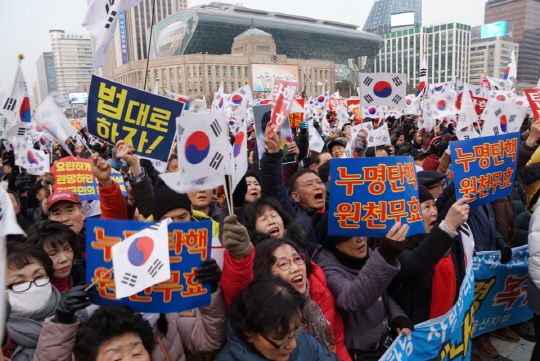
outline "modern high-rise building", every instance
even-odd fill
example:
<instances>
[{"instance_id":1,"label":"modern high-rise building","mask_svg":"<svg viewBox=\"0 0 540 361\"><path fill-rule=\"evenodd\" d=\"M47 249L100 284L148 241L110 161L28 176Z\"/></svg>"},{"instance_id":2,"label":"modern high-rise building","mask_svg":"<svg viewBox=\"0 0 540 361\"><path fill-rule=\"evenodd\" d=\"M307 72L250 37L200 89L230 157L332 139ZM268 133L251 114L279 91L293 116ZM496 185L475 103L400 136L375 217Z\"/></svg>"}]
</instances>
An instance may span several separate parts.
<instances>
[{"instance_id":1,"label":"modern high-rise building","mask_svg":"<svg viewBox=\"0 0 540 361\"><path fill-rule=\"evenodd\" d=\"M488 0L485 6L485 17L484 21L486 24L501 21L505 21L514 24L513 41L519 44L519 56L520 60L517 72L517 84L519 88L535 87L540 74L540 0Z\"/></svg>"},{"instance_id":2,"label":"modern high-rise building","mask_svg":"<svg viewBox=\"0 0 540 361\"><path fill-rule=\"evenodd\" d=\"M503 78L506 69L510 59L512 51L515 51L516 62L519 69L520 61L518 60L519 48L519 44L512 41L513 25L505 22L505 24L495 23L472 27L471 42L470 65L469 81L473 84L478 84L481 82L484 72L488 75L497 78Z\"/></svg>"},{"instance_id":3,"label":"modern high-rise building","mask_svg":"<svg viewBox=\"0 0 540 361\"><path fill-rule=\"evenodd\" d=\"M428 27L423 27L397 31L382 35L384 43L377 56L374 63L374 72L406 73L409 92L418 85L421 59L423 54L426 54L428 69L428 77L429 83L438 83L452 81L458 78L465 82L469 82L469 60L471 36L471 26L453 22L446 24Z\"/></svg>"},{"instance_id":4,"label":"modern high-rise building","mask_svg":"<svg viewBox=\"0 0 540 361\"><path fill-rule=\"evenodd\" d=\"M391 33L394 27L409 26L416 28L421 27L422 23L422 0L376 0L372 7L364 25L363 30L369 32L379 34L379 35ZM404 14L414 12L413 18Z\"/></svg>"},{"instance_id":5,"label":"modern high-rise building","mask_svg":"<svg viewBox=\"0 0 540 361\"><path fill-rule=\"evenodd\" d=\"M91 37L89 34L81 34L67 33L62 30L49 30L52 41L52 50L56 74L57 86L58 91L61 97L67 101L68 93L73 91L82 83L89 82L93 73L93 69L92 65L93 59L93 53Z\"/></svg>"},{"instance_id":6,"label":"modern high-rise building","mask_svg":"<svg viewBox=\"0 0 540 361\"><path fill-rule=\"evenodd\" d=\"M33 107L34 109L38 107L42 100L42 98L40 92L39 80L37 80L33 83L32 88Z\"/></svg>"},{"instance_id":7,"label":"modern high-rise building","mask_svg":"<svg viewBox=\"0 0 540 361\"><path fill-rule=\"evenodd\" d=\"M53 52L43 52L40 56L36 62L37 69L37 73L39 85L39 90L40 98L43 99L52 92L58 90L54 60ZM36 102L36 106L39 105L40 102Z\"/></svg>"},{"instance_id":8,"label":"modern high-rise building","mask_svg":"<svg viewBox=\"0 0 540 361\"><path fill-rule=\"evenodd\" d=\"M187 9L187 0L143 0L140 4L125 11L120 14L114 38L109 45L103 70L103 76L107 77L111 75L114 69L130 61L134 61L146 59L148 50L147 43L152 22L152 7L155 3L154 14L154 24L179 11Z\"/></svg>"}]
</instances>

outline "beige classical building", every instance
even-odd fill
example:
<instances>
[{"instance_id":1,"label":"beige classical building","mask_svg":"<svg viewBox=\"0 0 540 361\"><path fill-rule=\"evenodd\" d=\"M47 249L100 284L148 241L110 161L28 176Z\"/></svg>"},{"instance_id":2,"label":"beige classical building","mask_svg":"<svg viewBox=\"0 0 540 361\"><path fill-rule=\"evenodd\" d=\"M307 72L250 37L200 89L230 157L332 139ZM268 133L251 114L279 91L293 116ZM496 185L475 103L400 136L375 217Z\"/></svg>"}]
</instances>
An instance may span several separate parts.
<instances>
[{"instance_id":1,"label":"beige classical building","mask_svg":"<svg viewBox=\"0 0 540 361\"><path fill-rule=\"evenodd\" d=\"M299 81L300 90L306 90L307 96L316 96L321 94L326 80L332 92L334 87L335 67L333 62L329 61L290 59L285 55L277 54L275 42L270 34L252 27L235 38L232 46L231 53L226 55L194 54L151 59L149 63L146 91L153 91L157 78L162 87L173 92L193 97L213 99L213 94L223 82L225 92L229 93L248 83L254 88L262 90L261 94L254 94L259 96L268 95L274 77ZM146 66L146 59L127 63L113 70L110 79L126 85L143 89ZM255 84L262 84L263 88L255 88Z\"/></svg>"}]
</instances>

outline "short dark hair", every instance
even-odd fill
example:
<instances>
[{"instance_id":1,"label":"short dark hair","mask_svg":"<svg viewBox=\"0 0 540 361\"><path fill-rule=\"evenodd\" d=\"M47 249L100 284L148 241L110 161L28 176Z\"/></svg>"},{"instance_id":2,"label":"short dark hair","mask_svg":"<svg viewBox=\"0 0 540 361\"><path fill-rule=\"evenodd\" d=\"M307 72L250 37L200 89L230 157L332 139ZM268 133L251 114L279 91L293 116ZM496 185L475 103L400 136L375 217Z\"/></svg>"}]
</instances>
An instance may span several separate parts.
<instances>
[{"instance_id":1,"label":"short dark hair","mask_svg":"<svg viewBox=\"0 0 540 361\"><path fill-rule=\"evenodd\" d=\"M320 155L324 153L329 153L328 151L324 150L323 152L317 153L312 156L311 157L311 164L314 164L319 165L320 161Z\"/></svg>"},{"instance_id":2,"label":"short dark hair","mask_svg":"<svg viewBox=\"0 0 540 361\"><path fill-rule=\"evenodd\" d=\"M250 177L254 177L259 183L259 184L261 183L259 175L257 173L250 171L248 171L244 176L244 178Z\"/></svg>"},{"instance_id":3,"label":"short dark hair","mask_svg":"<svg viewBox=\"0 0 540 361\"><path fill-rule=\"evenodd\" d=\"M298 321L298 326L300 326L301 318L301 312L304 302L303 295L296 291L292 285L277 277L268 277L255 279L245 288L241 292L233 301L229 313L229 318L232 329L238 338L247 342L246 333L256 333L266 335L272 331L276 333L276 338L284 338L292 331L291 326L291 321Z\"/></svg>"},{"instance_id":4,"label":"short dark hair","mask_svg":"<svg viewBox=\"0 0 540 361\"><path fill-rule=\"evenodd\" d=\"M42 265L48 277L51 278L54 272L52 260L43 249L33 244L28 243L8 242L7 245L7 267L12 270L16 270L21 269L30 264L36 261Z\"/></svg>"},{"instance_id":5,"label":"short dark hair","mask_svg":"<svg viewBox=\"0 0 540 361\"><path fill-rule=\"evenodd\" d=\"M246 205L244 220L244 225L248 231L255 231L257 219L268 209L273 209L279 214L282 219L285 229L292 221L291 216L285 211L281 205L278 200L273 197L267 197L265 198L260 198Z\"/></svg>"},{"instance_id":6,"label":"short dark hair","mask_svg":"<svg viewBox=\"0 0 540 361\"><path fill-rule=\"evenodd\" d=\"M314 174L318 176L314 171L308 168L303 168L294 173L291 177L289 181L289 188L291 192L296 192L297 190L297 179L305 174L310 173Z\"/></svg>"},{"instance_id":7,"label":"short dark hair","mask_svg":"<svg viewBox=\"0 0 540 361\"><path fill-rule=\"evenodd\" d=\"M327 183L330 178L331 165L330 160L324 163L318 168L319 176L320 177L322 182Z\"/></svg>"},{"instance_id":8,"label":"short dark hair","mask_svg":"<svg viewBox=\"0 0 540 361\"><path fill-rule=\"evenodd\" d=\"M104 343L114 338L122 336L128 333L134 333L140 336L143 343L144 347L151 356L155 346L152 328L148 322L143 319L142 315L124 304L102 306L96 310L88 320L80 325L73 348L73 352L76 361L95 361L98 355L98 349Z\"/></svg>"},{"instance_id":9,"label":"short dark hair","mask_svg":"<svg viewBox=\"0 0 540 361\"><path fill-rule=\"evenodd\" d=\"M311 262L308 252L300 247L292 240L284 238L268 238L256 246L255 256L253 263L253 272L254 278L263 277L271 274L271 269L277 260L273 255L274 251L279 247L285 245L289 245L298 253L305 253L305 260L307 275L309 277L312 271Z\"/></svg>"},{"instance_id":10,"label":"short dark hair","mask_svg":"<svg viewBox=\"0 0 540 361\"><path fill-rule=\"evenodd\" d=\"M70 245L75 255L77 255L80 249L80 242L77 234L73 231L69 227L58 221L46 220L31 225L27 230L28 236L24 242L33 244L43 249L46 245L50 245L51 248L55 249L63 247L67 243Z\"/></svg>"}]
</instances>

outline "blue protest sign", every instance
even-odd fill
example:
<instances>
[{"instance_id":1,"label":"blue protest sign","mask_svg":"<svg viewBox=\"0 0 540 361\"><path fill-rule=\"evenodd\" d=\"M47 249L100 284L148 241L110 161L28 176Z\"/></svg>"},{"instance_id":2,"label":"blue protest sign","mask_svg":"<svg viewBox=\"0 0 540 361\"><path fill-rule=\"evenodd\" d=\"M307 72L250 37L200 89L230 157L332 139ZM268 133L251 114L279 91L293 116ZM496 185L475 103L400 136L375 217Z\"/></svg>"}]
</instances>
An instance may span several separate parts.
<instances>
[{"instance_id":1,"label":"blue protest sign","mask_svg":"<svg viewBox=\"0 0 540 361\"><path fill-rule=\"evenodd\" d=\"M112 265L111 247L155 222L117 221L90 218L87 222L86 237L86 250L87 266L86 270L87 284L107 275L97 282L95 291L96 296L91 299L93 303L100 305L113 304L125 304L139 311L160 313L177 312L210 304L211 293L209 285L199 283L196 279L196 268L200 266L203 260L210 258L211 248L211 221L172 223L168 225L171 279L148 288L141 292L120 300L116 300L114 277L116 272L106 275Z\"/></svg>"},{"instance_id":2,"label":"blue protest sign","mask_svg":"<svg viewBox=\"0 0 540 361\"><path fill-rule=\"evenodd\" d=\"M380 157L376 158L348 158L331 160L331 183L328 234L339 236L358 236L377 237L384 236L396 222L406 223L410 226L408 236L425 232L424 228L419 200L417 179L412 157Z\"/></svg>"},{"instance_id":3,"label":"blue protest sign","mask_svg":"<svg viewBox=\"0 0 540 361\"><path fill-rule=\"evenodd\" d=\"M532 319L532 313L528 306L528 283L529 279L528 270L528 245L513 249L512 259L506 264L500 264L500 251L478 252L474 260L473 267L475 275L474 317L473 332L475 336L517 323Z\"/></svg>"},{"instance_id":4,"label":"blue protest sign","mask_svg":"<svg viewBox=\"0 0 540 361\"><path fill-rule=\"evenodd\" d=\"M137 155L166 162L171 152L176 132L176 118L180 116L184 105L180 102L95 76L92 76L88 102L88 113L87 120L89 133L108 143L114 144L121 139L133 146Z\"/></svg>"},{"instance_id":5,"label":"blue protest sign","mask_svg":"<svg viewBox=\"0 0 540 361\"><path fill-rule=\"evenodd\" d=\"M399 335L380 360L386 361L427 360L444 360L461 361L470 359L473 319L474 275L470 265L461 286L458 300L452 309L443 316L415 325L415 330L407 336Z\"/></svg>"},{"instance_id":6,"label":"blue protest sign","mask_svg":"<svg viewBox=\"0 0 540 361\"><path fill-rule=\"evenodd\" d=\"M460 199L466 197L470 199L469 206L474 207L505 197L510 194L514 181L519 151L520 133L511 133L507 134L464 140L450 143L451 155L455 180L456 198Z\"/></svg>"}]
</instances>

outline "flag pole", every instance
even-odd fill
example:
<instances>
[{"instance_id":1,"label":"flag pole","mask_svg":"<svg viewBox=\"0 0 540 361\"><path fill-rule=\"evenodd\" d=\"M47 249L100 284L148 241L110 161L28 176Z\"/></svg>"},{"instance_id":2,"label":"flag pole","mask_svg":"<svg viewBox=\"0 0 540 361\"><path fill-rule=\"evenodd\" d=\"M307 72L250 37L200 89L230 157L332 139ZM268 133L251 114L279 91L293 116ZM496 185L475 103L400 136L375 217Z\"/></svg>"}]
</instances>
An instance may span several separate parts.
<instances>
[{"instance_id":1,"label":"flag pole","mask_svg":"<svg viewBox=\"0 0 540 361\"><path fill-rule=\"evenodd\" d=\"M147 55L147 61L144 81L143 90L146 91L146 86L149 68L149 56L151 47L153 30L155 13L155 6L156 0L153 0L152 11L151 24L151 28L148 46Z\"/></svg>"},{"instance_id":2,"label":"flag pole","mask_svg":"<svg viewBox=\"0 0 540 361\"><path fill-rule=\"evenodd\" d=\"M232 180L232 175L226 175L226 185L228 189L229 207L230 211L230 215L234 215L234 206L233 199Z\"/></svg>"},{"instance_id":3,"label":"flag pole","mask_svg":"<svg viewBox=\"0 0 540 361\"><path fill-rule=\"evenodd\" d=\"M94 281L94 282L84 289L84 292L87 292L102 279L113 271L113 267L112 266L109 270L100 277Z\"/></svg>"}]
</instances>

